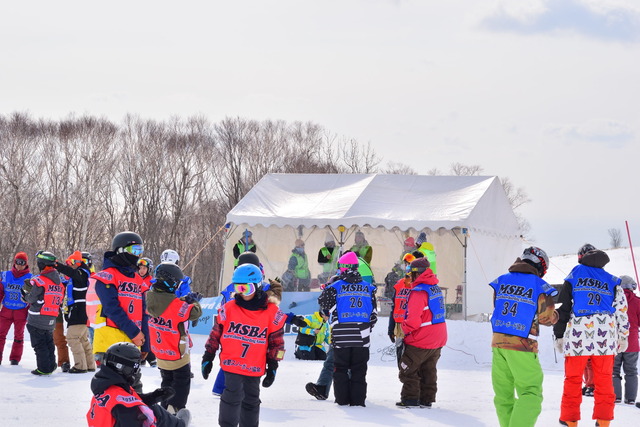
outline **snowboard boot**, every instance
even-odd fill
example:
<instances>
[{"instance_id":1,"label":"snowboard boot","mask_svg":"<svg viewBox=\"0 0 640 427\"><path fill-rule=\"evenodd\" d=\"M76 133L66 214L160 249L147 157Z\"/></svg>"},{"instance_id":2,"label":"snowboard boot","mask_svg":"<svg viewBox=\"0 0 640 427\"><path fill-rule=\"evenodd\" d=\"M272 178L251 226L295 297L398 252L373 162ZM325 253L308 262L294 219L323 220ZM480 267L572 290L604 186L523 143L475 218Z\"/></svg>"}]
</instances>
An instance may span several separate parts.
<instances>
[{"instance_id":1,"label":"snowboard boot","mask_svg":"<svg viewBox=\"0 0 640 427\"><path fill-rule=\"evenodd\" d=\"M175 416L179 419L183 421L185 425L185 427L187 427L190 425L191 417L190 411L186 408L182 408L177 412Z\"/></svg>"},{"instance_id":2,"label":"snowboard boot","mask_svg":"<svg viewBox=\"0 0 640 427\"><path fill-rule=\"evenodd\" d=\"M43 372L37 369L31 371L31 374L38 376L48 376L52 374L52 372L48 373Z\"/></svg>"},{"instance_id":3,"label":"snowboard boot","mask_svg":"<svg viewBox=\"0 0 640 427\"><path fill-rule=\"evenodd\" d=\"M68 371L68 373L72 374L81 373L87 373L87 370L78 369L74 367L71 367Z\"/></svg>"},{"instance_id":4,"label":"snowboard boot","mask_svg":"<svg viewBox=\"0 0 640 427\"><path fill-rule=\"evenodd\" d=\"M567 421L559 420L560 425L562 425L572 427L576 427L578 426L578 422L576 421Z\"/></svg>"},{"instance_id":5,"label":"snowboard boot","mask_svg":"<svg viewBox=\"0 0 640 427\"><path fill-rule=\"evenodd\" d=\"M610 427L610 420L606 420L598 419L595 425L598 427Z\"/></svg>"},{"instance_id":6,"label":"snowboard boot","mask_svg":"<svg viewBox=\"0 0 640 427\"><path fill-rule=\"evenodd\" d=\"M420 402L420 407L423 408L432 408L432 402Z\"/></svg>"},{"instance_id":7,"label":"snowboard boot","mask_svg":"<svg viewBox=\"0 0 640 427\"><path fill-rule=\"evenodd\" d=\"M589 397L593 397L594 395L594 388L592 387L583 387L582 394L585 396Z\"/></svg>"},{"instance_id":8,"label":"snowboard boot","mask_svg":"<svg viewBox=\"0 0 640 427\"><path fill-rule=\"evenodd\" d=\"M327 386L321 386L310 382L306 384L305 388L308 393L316 398L316 399L321 400L326 400L328 397L327 390Z\"/></svg>"},{"instance_id":9,"label":"snowboard boot","mask_svg":"<svg viewBox=\"0 0 640 427\"><path fill-rule=\"evenodd\" d=\"M69 372L70 368L70 362L63 362L61 365L61 370L66 373Z\"/></svg>"},{"instance_id":10,"label":"snowboard boot","mask_svg":"<svg viewBox=\"0 0 640 427\"><path fill-rule=\"evenodd\" d=\"M418 400L416 399L400 399L402 400L398 402L397 401L396 406L404 408L412 408L419 407L421 406Z\"/></svg>"},{"instance_id":11,"label":"snowboard boot","mask_svg":"<svg viewBox=\"0 0 640 427\"><path fill-rule=\"evenodd\" d=\"M19 364L20 363L16 360L10 360L10 364L15 366Z\"/></svg>"}]
</instances>

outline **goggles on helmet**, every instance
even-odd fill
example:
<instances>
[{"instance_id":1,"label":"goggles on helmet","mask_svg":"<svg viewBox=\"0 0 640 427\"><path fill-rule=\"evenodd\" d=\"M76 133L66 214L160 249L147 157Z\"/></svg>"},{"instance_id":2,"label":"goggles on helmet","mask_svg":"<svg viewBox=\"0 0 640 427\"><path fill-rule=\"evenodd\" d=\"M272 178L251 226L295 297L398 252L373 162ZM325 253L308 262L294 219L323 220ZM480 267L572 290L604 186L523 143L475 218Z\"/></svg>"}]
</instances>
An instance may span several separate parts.
<instances>
[{"instance_id":1,"label":"goggles on helmet","mask_svg":"<svg viewBox=\"0 0 640 427\"><path fill-rule=\"evenodd\" d=\"M234 284L234 292L237 293L247 296L249 296L256 292L256 284L252 283L247 283L245 284Z\"/></svg>"},{"instance_id":2,"label":"goggles on helmet","mask_svg":"<svg viewBox=\"0 0 640 427\"><path fill-rule=\"evenodd\" d=\"M143 254L144 250L144 245L142 244L133 244L128 246L120 248L118 252L120 253L125 252L133 255L138 257Z\"/></svg>"},{"instance_id":3,"label":"goggles on helmet","mask_svg":"<svg viewBox=\"0 0 640 427\"><path fill-rule=\"evenodd\" d=\"M142 258L137 262L137 266L141 267L139 266L149 267L149 263L146 259Z\"/></svg>"}]
</instances>

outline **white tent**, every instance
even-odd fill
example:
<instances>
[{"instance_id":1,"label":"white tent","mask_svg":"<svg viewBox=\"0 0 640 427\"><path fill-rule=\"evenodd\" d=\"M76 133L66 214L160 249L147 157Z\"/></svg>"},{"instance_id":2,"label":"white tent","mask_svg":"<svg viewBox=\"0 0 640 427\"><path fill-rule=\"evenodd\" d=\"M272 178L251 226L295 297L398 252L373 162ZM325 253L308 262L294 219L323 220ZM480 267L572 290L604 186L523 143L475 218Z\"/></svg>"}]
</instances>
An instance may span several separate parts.
<instances>
[{"instance_id":1,"label":"white tent","mask_svg":"<svg viewBox=\"0 0 640 427\"><path fill-rule=\"evenodd\" d=\"M372 266L377 284L384 283L384 277L401 257L405 238L409 236L415 237L424 230L437 252L437 268L441 286L447 289L447 303L463 303L465 317L477 317L492 310L492 294L487 284L505 271L522 250L518 223L498 178L475 176L436 176L357 174L268 174L261 179L227 215L228 228L222 283L229 283L233 268L232 250L246 229L251 231L267 276L281 276L286 268L296 238L304 239L313 278L322 271L317 259L318 250L323 246L327 233L332 233L346 250L353 246L355 230L362 230L373 249Z\"/></svg>"}]
</instances>

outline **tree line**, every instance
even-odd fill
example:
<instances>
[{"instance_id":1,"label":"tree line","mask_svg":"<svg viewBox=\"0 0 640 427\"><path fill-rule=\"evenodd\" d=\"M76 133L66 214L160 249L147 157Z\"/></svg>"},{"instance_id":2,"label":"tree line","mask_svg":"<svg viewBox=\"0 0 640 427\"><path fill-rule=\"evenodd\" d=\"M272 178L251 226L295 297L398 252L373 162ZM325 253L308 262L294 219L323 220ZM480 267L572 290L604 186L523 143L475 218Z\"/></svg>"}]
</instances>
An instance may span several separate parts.
<instances>
[{"instance_id":1,"label":"tree line","mask_svg":"<svg viewBox=\"0 0 640 427\"><path fill-rule=\"evenodd\" d=\"M145 255L158 262L160 253L167 247L179 251L186 274L192 276L194 289L207 295L216 295L224 245L224 225L227 212L267 173L417 173L405 164L391 162L383 167L380 158L370 145L331 133L320 125L310 122L260 121L230 116L215 124L200 116L159 121L128 115L119 123L92 115L74 116L58 120L33 118L29 114L16 112L0 118L0 258L3 270L9 266L14 254L19 251L28 252L32 267L34 253L40 249L52 251L61 261L76 249L92 252L97 267L101 267L103 252L108 249L113 235L124 230L137 231L145 240ZM507 179L502 182L514 208L528 201L526 194ZM481 167L453 164L449 173L457 175L478 175L483 171ZM428 174L441 174L436 169Z\"/></svg>"}]
</instances>

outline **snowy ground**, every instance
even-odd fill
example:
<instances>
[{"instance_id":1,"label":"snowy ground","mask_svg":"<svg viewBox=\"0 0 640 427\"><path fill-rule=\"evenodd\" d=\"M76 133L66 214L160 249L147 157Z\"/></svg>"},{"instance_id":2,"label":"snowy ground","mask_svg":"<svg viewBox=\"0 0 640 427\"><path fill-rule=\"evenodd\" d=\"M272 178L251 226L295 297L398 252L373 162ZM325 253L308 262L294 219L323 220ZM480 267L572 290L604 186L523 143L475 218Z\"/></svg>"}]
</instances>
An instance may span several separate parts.
<instances>
[{"instance_id":1,"label":"snowy ground","mask_svg":"<svg viewBox=\"0 0 640 427\"><path fill-rule=\"evenodd\" d=\"M395 360L383 351L391 344L386 334L388 318L381 318L379 324L374 328L368 376L368 390L367 407L339 407L330 400L318 401L305 392L304 386L307 382L316 380L322 366L322 362L298 361L293 356L293 335L286 338L288 352L278 371L275 383L268 389L262 389L261 426L317 427L368 426L498 426L492 401L490 335L490 324L448 320L449 341L440 359L437 401L432 409L399 409L395 407L401 389ZM29 373L35 366L35 356L27 341L21 366L0 365L0 427L41 425L44 421L47 425L86 426L85 417L91 397L89 385L91 374L65 374L58 371L50 377L35 377ZM542 426L557 425L563 378L562 358L555 361L550 328L543 328L540 340L540 359L545 373L543 410L536 425ZM194 335L193 359L195 376L188 405L193 415L192 425L198 427L217 425L218 399L210 394L216 370L207 382L203 380L199 371L199 364L206 339L205 335ZM627 249L609 252L612 259L610 273L634 275ZM638 425L640 410L633 406L617 404L614 425L627 426ZM144 390L149 392L160 385L160 374L155 368L145 367L143 371ZM582 405L583 425L593 425L591 418L593 398L585 398ZM552 265L556 265L568 272L575 262L575 255L562 259L552 258ZM4 355L7 359L12 341L7 339Z\"/></svg>"}]
</instances>

